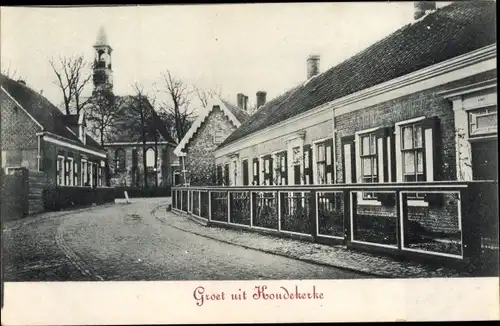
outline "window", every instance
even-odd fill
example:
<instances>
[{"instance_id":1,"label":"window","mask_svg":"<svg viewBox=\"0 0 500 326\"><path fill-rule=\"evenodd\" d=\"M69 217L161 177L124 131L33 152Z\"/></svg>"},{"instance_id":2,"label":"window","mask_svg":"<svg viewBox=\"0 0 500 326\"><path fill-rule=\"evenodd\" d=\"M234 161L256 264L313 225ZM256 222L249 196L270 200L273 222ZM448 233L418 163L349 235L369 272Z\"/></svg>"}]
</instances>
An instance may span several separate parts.
<instances>
[{"instance_id":1,"label":"window","mask_svg":"<svg viewBox=\"0 0 500 326\"><path fill-rule=\"evenodd\" d=\"M497 106L482 108L480 109L469 111L469 132L470 136L474 136L492 133L497 131Z\"/></svg>"},{"instance_id":2,"label":"window","mask_svg":"<svg viewBox=\"0 0 500 326\"><path fill-rule=\"evenodd\" d=\"M57 185L64 185L64 168L65 168L64 164L65 164L64 156L58 156L57 158L56 175L56 179Z\"/></svg>"},{"instance_id":3,"label":"window","mask_svg":"<svg viewBox=\"0 0 500 326\"><path fill-rule=\"evenodd\" d=\"M126 163L125 150L122 148L120 148L115 151L115 166L117 171L122 171L126 169Z\"/></svg>"},{"instance_id":4,"label":"window","mask_svg":"<svg viewBox=\"0 0 500 326\"><path fill-rule=\"evenodd\" d=\"M149 167L154 167L155 165L155 152L153 148L148 148L146 152L146 166Z\"/></svg>"},{"instance_id":5,"label":"window","mask_svg":"<svg viewBox=\"0 0 500 326\"><path fill-rule=\"evenodd\" d=\"M263 166L264 164L263 179L263 185L272 185L273 183L273 178L272 163L272 159L271 155L267 155L262 158Z\"/></svg>"},{"instance_id":6,"label":"window","mask_svg":"<svg viewBox=\"0 0 500 326\"><path fill-rule=\"evenodd\" d=\"M74 173L73 174L73 185L78 186L78 166L77 162L73 162Z\"/></svg>"},{"instance_id":7,"label":"window","mask_svg":"<svg viewBox=\"0 0 500 326\"><path fill-rule=\"evenodd\" d=\"M81 186L87 186L88 177L87 172L87 166L88 162L86 160L82 159L81 162Z\"/></svg>"},{"instance_id":8,"label":"window","mask_svg":"<svg viewBox=\"0 0 500 326\"><path fill-rule=\"evenodd\" d=\"M401 131L401 143L403 180L404 182L421 181L425 181L424 170L424 153L423 142L422 127L421 123L416 123L410 125L402 126Z\"/></svg>"},{"instance_id":9,"label":"window","mask_svg":"<svg viewBox=\"0 0 500 326\"><path fill-rule=\"evenodd\" d=\"M362 183L374 183L378 182L378 170L377 163L378 159L377 152L377 139L375 133L365 134L360 136L360 143L361 175L361 179ZM363 199L374 199L376 194L369 192L363 192Z\"/></svg>"},{"instance_id":10,"label":"window","mask_svg":"<svg viewBox=\"0 0 500 326\"><path fill-rule=\"evenodd\" d=\"M333 150L332 152L333 144L333 139L326 139L328 140L319 141L315 142L315 146L316 164L315 162L316 174L315 179L317 184L329 184L333 183Z\"/></svg>"},{"instance_id":11,"label":"window","mask_svg":"<svg viewBox=\"0 0 500 326\"><path fill-rule=\"evenodd\" d=\"M74 176L74 167L73 158L68 158L66 162L67 168L65 175L66 181L67 179L66 185L73 186Z\"/></svg>"},{"instance_id":12,"label":"window","mask_svg":"<svg viewBox=\"0 0 500 326\"><path fill-rule=\"evenodd\" d=\"M258 158L254 158L253 161L253 184L255 185L259 185L259 173L260 175L259 166L259 160Z\"/></svg>"},{"instance_id":13,"label":"window","mask_svg":"<svg viewBox=\"0 0 500 326\"><path fill-rule=\"evenodd\" d=\"M275 176L274 184L279 185L286 185L287 183L287 155L286 151L282 151L284 152L276 153L275 156L275 161L276 161L274 174Z\"/></svg>"},{"instance_id":14,"label":"window","mask_svg":"<svg viewBox=\"0 0 500 326\"><path fill-rule=\"evenodd\" d=\"M223 132L219 131L215 131L214 133L213 140L214 138L214 143L217 145L221 144L224 140L224 136Z\"/></svg>"},{"instance_id":15,"label":"window","mask_svg":"<svg viewBox=\"0 0 500 326\"><path fill-rule=\"evenodd\" d=\"M305 145L303 148L303 155L304 177L304 184L308 185L309 184L313 184L312 160L312 149L311 145ZM296 175L300 175L300 162L299 160L299 165L295 166L294 167L294 174Z\"/></svg>"}]
</instances>

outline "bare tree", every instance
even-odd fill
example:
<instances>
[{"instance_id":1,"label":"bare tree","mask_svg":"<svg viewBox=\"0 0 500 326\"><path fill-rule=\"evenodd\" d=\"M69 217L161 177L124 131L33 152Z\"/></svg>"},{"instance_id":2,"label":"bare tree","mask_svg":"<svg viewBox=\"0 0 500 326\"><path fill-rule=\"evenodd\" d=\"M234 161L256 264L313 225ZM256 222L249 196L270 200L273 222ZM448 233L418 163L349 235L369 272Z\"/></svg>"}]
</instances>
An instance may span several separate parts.
<instances>
[{"instance_id":1,"label":"bare tree","mask_svg":"<svg viewBox=\"0 0 500 326\"><path fill-rule=\"evenodd\" d=\"M165 104L164 107L167 127L171 128L173 132L173 137L176 141L180 141L188 131L192 123L192 120L194 116L194 110L190 108L192 90L189 89L188 85L181 80L175 77L168 70L163 76L165 85L163 90L169 97L171 101L171 105Z\"/></svg>"},{"instance_id":2,"label":"bare tree","mask_svg":"<svg viewBox=\"0 0 500 326\"><path fill-rule=\"evenodd\" d=\"M194 89L199 100L203 107L206 108L210 99L221 96L222 92L220 87L218 86L217 88L213 89L209 89L207 90L199 88L200 87L193 86L193 90Z\"/></svg>"},{"instance_id":3,"label":"bare tree","mask_svg":"<svg viewBox=\"0 0 500 326\"><path fill-rule=\"evenodd\" d=\"M54 59L50 59L49 62L56 76L54 83L62 90L65 111L67 115L71 114L72 108L73 106L78 115L82 109L88 102L91 98L85 99L81 96L86 86L90 83L92 75L90 71L90 64L84 59L82 55L77 56L65 57L60 57L57 63Z\"/></svg>"},{"instance_id":4,"label":"bare tree","mask_svg":"<svg viewBox=\"0 0 500 326\"><path fill-rule=\"evenodd\" d=\"M100 140L101 145L103 145L107 134L113 132L112 128L117 116L117 113L124 101L122 97L115 96L110 90L103 90L94 93L90 100L89 104L86 108L86 118L90 126L89 130L94 136Z\"/></svg>"}]
</instances>

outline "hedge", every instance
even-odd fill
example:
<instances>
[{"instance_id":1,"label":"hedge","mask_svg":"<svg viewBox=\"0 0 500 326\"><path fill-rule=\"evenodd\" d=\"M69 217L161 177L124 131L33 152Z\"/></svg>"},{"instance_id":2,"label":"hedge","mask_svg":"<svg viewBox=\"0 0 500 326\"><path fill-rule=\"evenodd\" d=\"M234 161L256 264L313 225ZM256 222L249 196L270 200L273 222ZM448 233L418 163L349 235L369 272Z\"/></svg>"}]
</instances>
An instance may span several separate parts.
<instances>
[{"instance_id":1,"label":"hedge","mask_svg":"<svg viewBox=\"0 0 500 326\"><path fill-rule=\"evenodd\" d=\"M114 187L114 194L115 198L125 198L124 193L126 190L129 198L152 197L171 197L171 187L169 186L167 187L153 187L149 188L131 187Z\"/></svg>"},{"instance_id":2,"label":"hedge","mask_svg":"<svg viewBox=\"0 0 500 326\"><path fill-rule=\"evenodd\" d=\"M44 189L43 196L44 206L45 210L57 210L87 206L94 204L99 205L106 203L113 202L114 200L114 188L102 188L80 187L73 187L58 186Z\"/></svg>"}]
</instances>

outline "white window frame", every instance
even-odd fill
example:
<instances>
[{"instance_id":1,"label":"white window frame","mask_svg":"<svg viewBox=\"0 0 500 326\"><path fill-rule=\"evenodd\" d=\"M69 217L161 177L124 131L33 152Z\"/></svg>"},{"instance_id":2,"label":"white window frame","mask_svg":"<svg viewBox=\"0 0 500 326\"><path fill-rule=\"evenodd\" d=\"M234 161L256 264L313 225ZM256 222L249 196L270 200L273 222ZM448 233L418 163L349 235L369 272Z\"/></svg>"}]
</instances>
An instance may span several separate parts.
<instances>
[{"instance_id":1,"label":"white window frame","mask_svg":"<svg viewBox=\"0 0 500 326\"><path fill-rule=\"evenodd\" d=\"M81 162L80 167L81 167L80 171L81 181L81 185L82 187L85 186L87 179L87 167L88 163L87 159L81 159Z\"/></svg>"},{"instance_id":2,"label":"white window frame","mask_svg":"<svg viewBox=\"0 0 500 326\"><path fill-rule=\"evenodd\" d=\"M355 132L354 148L355 154L356 166L356 183L363 183L362 171L361 148L361 137L367 134L377 131L380 127L375 127ZM377 163L378 183L383 183L384 178L383 173L383 156L378 148L382 143L377 140L376 142L377 150ZM357 192L357 203L362 205L381 206L382 204L379 200L375 199L364 199L362 192Z\"/></svg>"},{"instance_id":3,"label":"white window frame","mask_svg":"<svg viewBox=\"0 0 500 326\"><path fill-rule=\"evenodd\" d=\"M332 149L332 153L329 153L333 155L333 148L335 140L331 137L325 137L325 138L314 140L312 143L312 161L313 165L312 168L313 176L313 180L314 184L327 184L326 177L326 173L325 176L325 183L320 183L318 177L318 161L317 163L318 152L317 148L319 144L323 143L328 140L333 139ZM325 174L326 172L326 165L328 164L327 157L326 146L322 146L324 147L325 163ZM335 177L335 171L333 171L332 174L332 183L334 183ZM331 161L332 165L335 166L335 161Z\"/></svg>"},{"instance_id":4,"label":"white window frame","mask_svg":"<svg viewBox=\"0 0 500 326\"><path fill-rule=\"evenodd\" d=\"M215 130L213 136L213 141L215 145L217 145L221 144L224 140L224 133L221 131L219 131ZM219 139L220 137L220 141Z\"/></svg>"},{"instance_id":5,"label":"white window frame","mask_svg":"<svg viewBox=\"0 0 500 326\"><path fill-rule=\"evenodd\" d=\"M498 123L494 126L486 128L481 129L477 127L477 118L492 115L496 115L498 120L498 110L496 104L488 106L467 110L468 118L468 129L469 137L472 138L496 133L498 129ZM481 111L486 111L488 112L481 113ZM476 126L476 129L473 129L473 126Z\"/></svg>"},{"instance_id":6,"label":"white window frame","mask_svg":"<svg viewBox=\"0 0 500 326\"><path fill-rule=\"evenodd\" d=\"M64 186L65 184L65 164L66 164L65 160L65 156L61 155L57 155L56 168L56 169L58 173L56 183L59 186ZM61 165L61 161L62 159L62 163Z\"/></svg>"},{"instance_id":7,"label":"white window frame","mask_svg":"<svg viewBox=\"0 0 500 326\"><path fill-rule=\"evenodd\" d=\"M279 160L280 171L279 169L280 175L279 179L280 179L279 183L275 185L282 185L281 181L281 174L283 167L282 165L281 167L281 156L285 151L286 153L286 149L282 149L280 150L275 151L270 155L272 155L273 163L271 168L273 169L273 184L274 186L274 181L276 178L276 167L278 166L278 162ZM285 166L288 164L288 160L284 162Z\"/></svg>"},{"instance_id":8,"label":"white window frame","mask_svg":"<svg viewBox=\"0 0 500 326\"><path fill-rule=\"evenodd\" d=\"M402 151L401 134L402 128L410 124L414 124L422 121L426 119L425 115L415 118L402 121L395 123L395 148L396 170L396 182L404 182L402 161L403 163ZM428 129L422 128L422 135L425 146L424 145L425 158L424 163L426 170L430 172L433 171L433 164L434 164L432 156L427 155L428 150L433 150L432 146L434 141L430 143L424 139L428 136L427 133ZM408 206L428 207L430 205L423 199L408 199ZM427 173L426 177L426 181L433 181L433 173Z\"/></svg>"},{"instance_id":9,"label":"white window frame","mask_svg":"<svg viewBox=\"0 0 500 326\"><path fill-rule=\"evenodd\" d=\"M72 157L68 157L67 160L68 165L69 169L68 178L68 186L75 186L74 183L74 160Z\"/></svg>"}]
</instances>

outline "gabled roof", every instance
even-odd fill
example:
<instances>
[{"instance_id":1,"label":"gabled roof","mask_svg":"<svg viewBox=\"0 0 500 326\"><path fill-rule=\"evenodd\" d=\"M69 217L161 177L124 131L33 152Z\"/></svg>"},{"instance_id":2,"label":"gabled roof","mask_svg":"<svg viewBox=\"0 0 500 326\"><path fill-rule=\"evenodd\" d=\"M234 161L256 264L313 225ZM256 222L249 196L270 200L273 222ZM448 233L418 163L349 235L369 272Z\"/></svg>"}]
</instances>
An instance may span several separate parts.
<instances>
[{"instance_id":1,"label":"gabled roof","mask_svg":"<svg viewBox=\"0 0 500 326\"><path fill-rule=\"evenodd\" d=\"M103 151L104 149L93 139L87 135L87 141L85 146L71 128L76 117L73 115L67 116L47 99L43 96L29 87L11 79L4 75L0 74L0 85L13 99L19 103L22 107L41 127L45 131L67 139L71 141L80 143L80 145Z\"/></svg>"},{"instance_id":2,"label":"gabled roof","mask_svg":"<svg viewBox=\"0 0 500 326\"><path fill-rule=\"evenodd\" d=\"M183 153L183 151L190 140L196 133L206 119L211 113L215 107L219 107L222 111L237 128L245 121L249 118L249 114L243 110L235 106L229 102L219 97L216 97L208 103L207 107L202 110L197 118L193 123L190 128L174 150L174 153L179 156L186 153Z\"/></svg>"},{"instance_id":3,"label":"gabled roof","mask_svg":"<svg viewBox=\"0 0 500 326\"><path fill-rule=\"evenodd\" d=\"M131 95L124 96L116 96L117 100L121 101L120 108L118 109L116 121L115 132L108 136L106 143L137 142L142 140L142 135L137 134L139 131L135 128L130 128L139 124L140 119L138 110L134 110L134 108L136 97ZM147 124L146 141L155 141L155 132L156 130L162 139L157 138L158 141L166 141L172 144L176 144L175 140L171 136L164 122L153 108L149 101L145 100L152 113L152 123Z\"/></svg>"},{"instance_id":4,"label":"gabled roof","mask_svg":"<svg viewBox=\"0 0 500 326\"><path fill-rule=\"evenodd\" d=\"M496 42L496 8L495 1L465 1L457 2L441 8L419 20L405 26L361 52L303 84L270 101L263 106L227 138L218 148L221 148L239 139L324 104L362 90L391 80L486 46Z\"/></svg>"}]
</instances>

